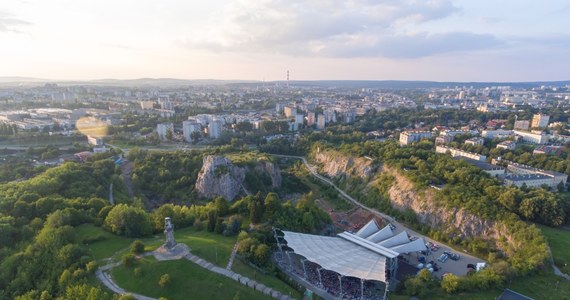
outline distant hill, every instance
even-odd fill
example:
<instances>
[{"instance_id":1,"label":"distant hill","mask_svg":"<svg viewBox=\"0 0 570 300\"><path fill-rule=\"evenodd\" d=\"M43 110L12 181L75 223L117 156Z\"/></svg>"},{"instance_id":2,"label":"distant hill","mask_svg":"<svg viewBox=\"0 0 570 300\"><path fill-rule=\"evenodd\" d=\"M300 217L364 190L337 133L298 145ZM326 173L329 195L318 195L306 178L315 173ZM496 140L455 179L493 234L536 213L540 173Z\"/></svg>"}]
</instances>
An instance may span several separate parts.
<instances>
[{"instance_id":1,"label":"distant hill","mask_svg":"<svg viewBox=\"0 0 570 300\"><path fill-rule=\"evenodd\" d=\"M376 81L370 80L324 80L320 81L290 81L288 85L305 86L317 86L328 87L351 88L371 88L394 89L405 89L428 88L442 88L460 86L460 87L464 86L478 88L493 86L509 86L519 88L526 88L539 87L543 85L550 86L559 86L570 85L570 81L548 81L526 82L447 82L425 81L411 81L389 80ZM286 84L284 81L278 81L274 83Z\"/></svg>"},{"instance_id":2,"label":"distant hill","mask_svg":"<svg viewBox=\"0 0 570 300\"><path fill-rule=\"evenodd\" d=\"M182 86L213 85L246 85L257 86L261 84L270 86L275 84L286 85L286 81L270 81L264 82L252 80L231 80L197 79L155 78L123 79L74 80L57 80L26 77L0 77L0 85L25 85L29 86L34 85L41 85L47 83L56 83L62 85L91 85L114 86L171 86L169 87ZM479 88L493 86L511 86L517 88L527 88L538 87L543 85L550 86L559 86L570 85L570 80L566 81L547 81L525 82L447 82L425 81L383 80L308 80L306 81L290 81L288 85L299 86L306 86L348 88L366 88L399 89L434 88L442 88L460 86L465 86Z\"/></svg>"}]
</instances>

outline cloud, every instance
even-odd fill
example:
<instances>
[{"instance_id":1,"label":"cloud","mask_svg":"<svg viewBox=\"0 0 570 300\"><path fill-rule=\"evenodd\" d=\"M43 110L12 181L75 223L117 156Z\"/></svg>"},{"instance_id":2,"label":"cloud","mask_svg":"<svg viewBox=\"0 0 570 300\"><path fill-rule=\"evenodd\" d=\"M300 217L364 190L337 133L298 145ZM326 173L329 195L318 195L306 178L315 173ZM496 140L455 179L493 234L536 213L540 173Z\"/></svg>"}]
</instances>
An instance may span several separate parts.
<instances>
[{"instance_id":1,"label":"cloud","mask_svg":"<svg viewBox=\"0 0 570 300\"><path fill-rule=\"evenodd\" d=\"M357 0L347 1L325 0L240 0L231 2L213 16L208 27L197 30L190 37L177 42L191 49L202 49L210 51L251 52L274 53L303 56L348 57L373 57L377 56L407 58L419 57L454 51L462 51L487 48L498 45L500 41L490 35L484 35L465 32L455 32L432 34L420 29L425 22L443 19L459 11L449 0L416 1L412 0Z\"/></svg>"},{"instance_id":2,"label":"cloud","mask_svg":"<svg viewBox=\"0 0 570 300\"><path fill-rule=\"evenodd\" d=\"M23 26L32 25L29 22L15 18L12 14L5 12L0 11L0 32L22 33L19 28Z\"/></svg>"}]
</instances>

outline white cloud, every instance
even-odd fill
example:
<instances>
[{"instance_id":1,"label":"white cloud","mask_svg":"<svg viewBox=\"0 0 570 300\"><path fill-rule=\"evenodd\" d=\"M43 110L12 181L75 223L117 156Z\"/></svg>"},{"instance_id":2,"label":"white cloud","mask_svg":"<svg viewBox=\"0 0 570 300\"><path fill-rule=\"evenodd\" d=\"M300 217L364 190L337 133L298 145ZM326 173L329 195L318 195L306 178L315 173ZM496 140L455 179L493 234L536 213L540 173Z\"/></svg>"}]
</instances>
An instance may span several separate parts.
<instances>
[{"instance_id":1,"label":"white cloud","mask_svg":"<svg viewBox=\"0 0 570 300\"><path fill-rule=\"evenodd\" d=\"M228 4L211 19L208 27L192 33L192 37L184 39L181 43L192 49L202 49L212 51L275 53L302 56L347 57L372 57L379 56L397 58L409 58L427 56L446 52L479 49L495 46L500 42L491 35L484 35L467 32L454 32L433 34L420 30L423 23L448 17L459 10L448 0L421 1L375 0L331 1L321 0L241 0Z\"/></svg>"},{"instance_id":2,"label":"white cloud","mask_svg":"<svg viewBox=\"0 0 570 300\"><path fill-rule=\"evenodd\" d=\"M23 26L30 25L32 24L28 22L17 18L15 18L12 14L5 12L0 11L0 32L8 32L19 33L23 32L19 29Z\"/></svg>"}]
</instances>

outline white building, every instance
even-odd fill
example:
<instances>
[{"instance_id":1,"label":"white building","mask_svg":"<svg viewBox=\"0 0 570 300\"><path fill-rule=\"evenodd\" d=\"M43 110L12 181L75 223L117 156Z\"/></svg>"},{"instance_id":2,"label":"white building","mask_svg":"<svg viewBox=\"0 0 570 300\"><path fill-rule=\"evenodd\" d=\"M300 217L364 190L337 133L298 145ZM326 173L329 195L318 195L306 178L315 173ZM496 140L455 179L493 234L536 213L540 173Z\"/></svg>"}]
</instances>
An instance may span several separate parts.
<instances>
[{"instance_id":1,"label":"white building","mask_svg":"<svg viewBox=\"0 0 570 300\"><path fill-rule=\"evenodd\" d=\"M481 135L483 136L481 137L492 139L496 138L501 139L505 139L510 137L514 134L512 130L505 130L499 129L497 130L483 130Z\"/></svg>"},{"instance_id":2,"label":"white building","mask_svg":"<svg viewBox=\"0 0 570 300\"><path fill-rule=\"evenodd\" d=\"M291 106L286 106L285 105L284 110L285 117L290 118L292 118L296 113L296 108Z\"/></svg>"},{"instance_id":3,"label":"white building","mask_svg":"<svg viewBox=\"0 0 570 300\"><path fill-rule=\"evenodd\" d=\"M467 139L465 142L465 144L476 146L479 145L484 145L484 139L479 137L475 137L473 138Z\"/></svg>"},{"instance_id":4,"label":"white building","mask_svg":"<svg viewBox=\"0 0 570 300\"><path fill-rule=\"evenodd\" d=\"M173 123L162 123L157 125L157 132L160 140L165 141L167 140L167 135L170 130L171 134L174 133L174 128Z\"/></svg>"},{"instance_id":5,"label":"white building","mask_svg":"<svg viewBox=\"0 0 570 300\"><path fill-rule=\"evenodd\" d=\"M99 137L95 137L91 136L88 135L87 137L89 145L99 146L103 145L103 139Z\"/></svg>"},{"instance_id":6,"label":"white building","mask_svg":"<svg viewBox=\"0 0 570 300\"><path fill-rule=\"evenodd\" d=\"M209 123L208 128L208 134L210 138L216 139L220 137L223 129L223 123L221 120L217 119L214 119Z\"/></svg>"},{"instance_id":7,"label":"white building","mask_svg":"<svg viewBox=\"0 0 570 300\"><path fill-rule=\"evenodd\" d=\"M417 142L424 138L430 138L433 136L432 132L426 131L405 131L401 133L400 134L399 140L400 146L409 145L415 142Z\"/></svg>"},{"instance_id":8,"label":"white building","mask_svg":"<svg viewBox=\"0 0 570 300\"><path fill-rule=\"evenodd\" d=\"M446 135L441 135L437 137L436 136L435 143L437 145L446 144L451 142L454 140L454 136Z\"/></svg>"},{"instance_id":9,"label":"white building","mask_svg":"<svg viewBox=\"0 0 570 300\"><path fill-rule=\"evenodd\" d=\"M185 141L189 143L193 141L192 140L191 136L193 132L200 132L201 130L201 125L195 121L187 120L189 121L183 121L183 134Z\"/></svg>"},{"instance_id":10,"label":"white building","mask_svg":"<svg viewBox=\"0 0 570 300\"><path fill-rule=\"evenodd\" d=\"M436 147L436 152L439 153L445 154L449 152L452 157L462 157L467 158L478 161L486 161L486 156L475 153L464 151L463 150L445 146L439 145L437 146Z\"/></svg>"},{"instance_id":11,"label":"white building","mask_svg":"<svg viewBox=\"0 0 570 300\"><path fill-rule=\"evenodd\" d=\"M549 136L543 133L538 133L523 131L514 130L514 133L519 136L521 136L523 141L528 143L537 144L544 144L548 142L549 140Z\"/></svg>"},{"instance_id":12,"label":"white building","mask_svg":"<svg viewBox=\"0 0 570 300\"><path fill-rule=\"evenodd\" d=\"M511 150L515 150L516 146L516 143L513 141L508 141L508 140L500 143L495 147L499 149Z\"/></svg>"}]
</instances>

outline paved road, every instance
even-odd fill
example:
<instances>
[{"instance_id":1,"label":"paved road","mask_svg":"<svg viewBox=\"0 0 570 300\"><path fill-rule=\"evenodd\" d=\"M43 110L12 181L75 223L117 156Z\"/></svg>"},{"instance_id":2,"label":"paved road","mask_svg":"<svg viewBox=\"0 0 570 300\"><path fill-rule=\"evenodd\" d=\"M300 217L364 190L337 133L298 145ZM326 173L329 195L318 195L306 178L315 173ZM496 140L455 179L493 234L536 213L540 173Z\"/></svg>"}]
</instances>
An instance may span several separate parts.
<instances>
[{"instance_id":1,"label":"paved road","mask_svg":"<svg viewBox=\"0 0 570 300\"><path fill-rule=\"evenodd\" d=\"M467 264L474 264L485 261L466 253L460 253L462 259L455 261L449 259L444 263L438 263L437 258L445 251L456 252L459 252L449 246L436 241L405 226L392 217L375 209L370 208L362 204L338 187L329 179L319 174L318 173L316 167L308 163L305 157L299 156L282 155L272 154L273 156L298 159L302 160L304 164L313 176L335 188L342 197L354 204L390 222L396 227L394 231L395 234L405 230L412 236L422 237L427 242L431 242L439 245L441 247L428 257L428 261L432 260L437 262L442 269L438 272L433 273L440 276L447 272L453 273L459 275L465 275L467 272ZM414 255L410 255L410 264L417 264L417 257Z\"/></svg>"}]
</instances>

